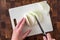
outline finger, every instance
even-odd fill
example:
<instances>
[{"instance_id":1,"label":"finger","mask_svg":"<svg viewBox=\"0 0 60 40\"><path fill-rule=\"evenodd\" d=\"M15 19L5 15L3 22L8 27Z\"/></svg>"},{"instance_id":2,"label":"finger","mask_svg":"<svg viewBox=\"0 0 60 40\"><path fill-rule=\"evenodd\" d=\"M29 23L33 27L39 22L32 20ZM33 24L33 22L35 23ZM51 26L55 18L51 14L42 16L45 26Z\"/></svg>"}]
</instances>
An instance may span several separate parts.
<instances>
[{"instance_id":1,"label":"finger","mask_svg":"<svg viewBox=\"0 0 60 40\"><path fill-rule=\"evenodd\" d=\"M22 30L26 19L24 17L23 19L19 26L18 30L22 31L20 30Z\"/></svg>"},{"instance_id":2,"label":"finger","mask_svg":"<svg viewBox=\"0 0 60 40\"><path fill-rule=\"evenodd\" d=\"M43 40L47 40L45 36L43 36Z\"/></svg>"},{"instance_id":3,"label":"finger","mask_svg":"<svg viewBox=\"0 0 60 40\"><path fill-rule=\"evenodd\" d=\"M18 25L17 23L16 28L18 28L24 19L23 17L19 23L18 21Z\"/></svg>"},{"instance_id":4,"label":"finger","mask_svg":"<svg viewBox=\"0 0 60 40\"><path fill-rule=\"evenodd\" d=\"M57 39L53 39L51 40L55 40Z\"/></svg>"},{"instance_id":5,"label":"finger","mask_svg":"<svg viewBox=\"0 0 60 40\"><path fill-rule=\"evenodd\" d=\"M30 30L26 31L23 35L23 39L25 39L31 31L32 30Z\"/></svg>"},{"instance_id":6,"label":"finger","mask_svg":"<svg viewBox=\"0 0 60 40\"><path fill-rule=\"evenodd\" d=\"M48 40L52 40L50 33L48 33L47 36Z\"/></svg>"}]
</instances>

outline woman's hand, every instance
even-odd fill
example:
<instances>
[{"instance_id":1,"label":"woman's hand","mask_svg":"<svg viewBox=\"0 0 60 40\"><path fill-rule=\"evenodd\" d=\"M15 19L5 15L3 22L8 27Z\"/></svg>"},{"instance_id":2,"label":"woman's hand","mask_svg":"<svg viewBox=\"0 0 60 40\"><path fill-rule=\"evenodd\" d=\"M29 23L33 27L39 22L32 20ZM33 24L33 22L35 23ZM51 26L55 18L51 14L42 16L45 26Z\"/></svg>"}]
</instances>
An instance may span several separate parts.
<instances>
[{"instance_id":1,"label":"woman's hand","mask_svg":"<svg viewBox=\"0 0 60 40\"><path fill-rule=\"evenodd\" d=\"M43 36L43 40L45 40L56 40L52 38L49 32L48 34L47 32L47 39L46 38L45 36Z\"/></svg>"},{"instance_id":2,"label":"woman's hand","mask_svg":"<svg viewBox=\"0 0 60 40\"><path fill-rule=\"evenodd\" d=\"M10 40L22 40L26 38L27 36L31 31L32 30L28 30L24 33L22 33L22 30L24 26L23 26L26 20L24 17L16 26L15 29L13 29L12 39Z\"/></svg>"}]
</instances>

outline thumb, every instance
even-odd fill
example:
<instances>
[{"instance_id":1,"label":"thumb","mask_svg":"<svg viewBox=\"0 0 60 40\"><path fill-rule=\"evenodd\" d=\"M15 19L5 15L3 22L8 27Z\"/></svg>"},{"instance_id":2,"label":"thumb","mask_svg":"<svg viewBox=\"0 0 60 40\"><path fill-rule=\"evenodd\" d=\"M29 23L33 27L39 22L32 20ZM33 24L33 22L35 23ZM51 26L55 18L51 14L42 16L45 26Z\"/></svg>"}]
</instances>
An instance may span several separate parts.
<instances>
[{"instance_id":1,"label":"thumb","mask_svg":"<svg viewBox=\"0 0 60 40\"><path fill-rule=\"evenodd\" d=\"M25 39L27 36L31 31L32 30L30 30L26 31L23 35L23 39Z\"/></svg>"},{"instance_id":2,"label":"thumb","mask_svg":"<svg viewBox=\"0 0 60 40\"><path fill-rule=\"evenodd\" d=\"M43 40L46 40L46 38L47 37L43 36Z\"/></svg>"}]
</instances>

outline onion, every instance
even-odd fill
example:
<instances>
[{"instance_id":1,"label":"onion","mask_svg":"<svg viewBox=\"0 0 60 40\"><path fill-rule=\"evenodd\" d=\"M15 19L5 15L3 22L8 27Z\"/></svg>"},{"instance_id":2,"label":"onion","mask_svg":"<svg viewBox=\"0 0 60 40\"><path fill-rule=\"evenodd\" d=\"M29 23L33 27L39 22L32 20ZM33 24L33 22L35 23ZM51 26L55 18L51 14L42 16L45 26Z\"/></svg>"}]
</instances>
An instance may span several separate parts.
<instances>
[{"instance_id":1,"label":"onion","mask_svg":"<svg viewBox=\"0 0 60 40\"><path fill-rule=\"evenodd\" d=\"M38 11L31 11L25 15L26 21L26 23L30 26L32 26L36 24L36 20L34 16L36 16L39 21L42 22L43 18L43 15Z\"/></svg>"}]
</instances>

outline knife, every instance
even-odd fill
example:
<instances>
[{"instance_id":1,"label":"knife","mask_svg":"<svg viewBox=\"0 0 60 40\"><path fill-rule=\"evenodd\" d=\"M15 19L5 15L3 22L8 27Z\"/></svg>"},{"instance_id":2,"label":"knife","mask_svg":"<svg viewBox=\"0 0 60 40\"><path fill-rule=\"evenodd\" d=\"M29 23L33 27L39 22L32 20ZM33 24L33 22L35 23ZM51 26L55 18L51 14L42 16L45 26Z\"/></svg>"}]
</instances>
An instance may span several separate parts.
<instances>
[{"instance_id":1,"label":"knife","mask_svg":"<svg viewBox=\"0 0 60 40\"><path fill-rule=\"evenodd\" d=\"M45 33L39 22L36 16L34 14L35 20L36 18L37 23L39 26L42 32L42 33L46 38L47 40L46 31Z\"/></svg>"}]
</instances>

